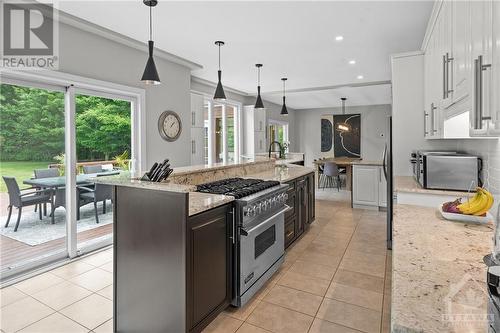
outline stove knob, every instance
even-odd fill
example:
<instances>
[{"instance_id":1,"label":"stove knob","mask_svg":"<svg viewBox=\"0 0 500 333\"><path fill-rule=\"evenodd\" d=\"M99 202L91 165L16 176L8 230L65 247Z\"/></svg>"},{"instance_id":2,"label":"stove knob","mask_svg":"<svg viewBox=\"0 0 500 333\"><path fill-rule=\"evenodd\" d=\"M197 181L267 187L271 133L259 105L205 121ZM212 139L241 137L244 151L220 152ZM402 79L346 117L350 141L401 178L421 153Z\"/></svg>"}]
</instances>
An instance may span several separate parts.
<instances>
[{"instance_id":1,"label":"stove knob","mask_svg":"<svg viewBox=\"0 0 500 333\"><path fill-rule=\"evenodd\" d=\"M264 202L263 200L261 204L262 208L262 211L267 211L268 207L269 209L267 201L265 199Z\"/></svg>"},{"instance_id":2,"label":"stove knob","mask_svg":"<svg viewBox=\"0 0 500 333\"><path fill-rule=\"evenodd\" d=\"M255 206L251 206L253 207L249 207L248 210L248 216L251 217L255 216Z\"/></svg>"},{"instance_id":3,"label":"stove knob","mask_svg":"<svg viewBox=\"0 0 500 333\"><path fill-rule=\"evenodd\" d=\"M255 214L257 214L257 215L261 213L262 209L262 205L261 203L257 203L255 206Z\"/></svg>"},{"instance_id":4,"label":"stove knob","mask_svg":"<svg viewBox=\"0 0 500 333\"><path fill-rule=\"evenodd\" d=\"M271 201L272 206L276 206L278 202L278 200L276 196L272 198Z\"/></svg>"}]
</instances>

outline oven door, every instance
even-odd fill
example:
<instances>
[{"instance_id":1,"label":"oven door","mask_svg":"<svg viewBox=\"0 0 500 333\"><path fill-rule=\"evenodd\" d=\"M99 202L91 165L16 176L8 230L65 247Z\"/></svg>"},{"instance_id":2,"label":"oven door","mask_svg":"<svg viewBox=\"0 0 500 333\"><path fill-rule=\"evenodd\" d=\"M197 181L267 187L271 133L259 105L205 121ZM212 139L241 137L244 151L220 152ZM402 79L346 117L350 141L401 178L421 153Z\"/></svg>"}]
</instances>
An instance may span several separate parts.
<instances>
[{"instance_id":1,"label":"oven door","mask_svg":"<svg viewBox=\"0 0 500 333\"><path fill-rule=\"evenodd\" d=\"M265 220L240 229L240 266L239 289L239 294L242 295L280 258L284 255L284 213L290 208L287 206L264 219Z\"/></svg>"}]
</instances>

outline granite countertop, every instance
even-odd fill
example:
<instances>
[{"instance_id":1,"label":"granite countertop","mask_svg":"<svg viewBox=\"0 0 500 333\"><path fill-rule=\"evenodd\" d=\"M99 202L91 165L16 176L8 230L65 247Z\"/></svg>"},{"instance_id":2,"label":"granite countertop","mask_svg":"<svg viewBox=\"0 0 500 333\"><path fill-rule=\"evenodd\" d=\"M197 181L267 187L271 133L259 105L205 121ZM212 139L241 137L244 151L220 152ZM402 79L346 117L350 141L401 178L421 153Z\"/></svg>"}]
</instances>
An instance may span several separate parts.
<instances>
[{"instance_id":1,"label":"granite countertop","mask_svg":"<svg viewBox=\"0 0 500 333\"><path fill-rule=\"evenodd\" d=\"M394 186L396 192L417 193L429 194L440 195L446 195L464 197L468 196L468 192L460 191L452 191L442 190L426 189L422 188L415 180L412 176L395 176L395 188Z\"/></svg>"},{"instance_id":2,"label":"granite countertop","mask_svg":"<svg viewBox=\"0 0 500 333\"><path fill-rule=\"evenodd\" d=\"M293 165L288 165L286 166L282 166L276 167L267 171L252 174L248 174L245 178L253 178L265 180L273 180L282 182L286 182L303 176L312 173L314 173L314 169L306 167L299 166Z\"/></svg>"},{"instance_id":3,"label":"granite countertop","mask_svg":"<svg viewBox=\"0 0 500 333\"><path fill-rule=\"evenodd\" d=\"M226 204L235 200L234 197L230 196L214 194L205 193L197 192L189 192L189 216L191 216L210 209Z\"/></svg>"},{"instance_id":4,"label":"granite countertop","mask_svg":"<svg viewBox=\"0 0 500 333\"><path fill-rule=\"evenodd\" d=\"M393 224L392 287L391 320L392 332L402 333L417 332L486 332L486 307L487 303L486 282L486 267L482 260L483 256L491 252L493 229L492 225L474 225L448 221L441 218L436 209L426 207L405 205L396 205Z\"/></svg>"},{"instance_id":5,"label":"granite countertop","mask_svg":"<svg viewBox=\"0 0 500 333\"><path fill-rule=\"evenodd\" d=\"M377 160L367 160L355 158L346 158L340 157L338 158L330 158L322 159L312 162L315 164L323 164L326 162L335 162L339 164L346 165L363 165L382 166L384 162Z\"/></svg>"},{"instance_id":6,"label":"granite countertop","mask_svg":"<svg viewBox=\"0 0 500 333\"><path fill-rule=\"evenodd\" d=\"M246 166L251 165L265 164L275 160L273 159L266 158L255 160L244 160L240 162L236 163L216 163L210 164L189 166L179 167L175 167L172 176L178 176L191 174L196 173L203 171L214 171L228 169L236 167L242 167Z\"/></svg>"}]
</instances>

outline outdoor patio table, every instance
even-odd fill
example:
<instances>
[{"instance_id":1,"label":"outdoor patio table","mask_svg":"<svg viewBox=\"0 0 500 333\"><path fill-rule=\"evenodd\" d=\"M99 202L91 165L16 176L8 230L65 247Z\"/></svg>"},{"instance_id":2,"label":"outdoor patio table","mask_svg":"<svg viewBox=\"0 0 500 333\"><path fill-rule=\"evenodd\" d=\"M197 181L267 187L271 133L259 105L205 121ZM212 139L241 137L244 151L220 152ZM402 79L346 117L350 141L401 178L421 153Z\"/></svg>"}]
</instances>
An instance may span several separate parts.
<instances>
[{"instance_id":1,"label":"outdoor patio table","mask_svg":"<svg viewBox=\"0 0 500 333\"><path fill-rule=\"evenodd\" d=\"M23 180L23 184L31 185L35 187L51 190L51 203L53 207L54 201L54 194L56 189L65 186L66 182L66 176L60 176L58 177L51 177L35 179L36 178ZM104 176L117 175L121 171L115 170L97 173L91 174L80 174L76 176L76 184L79 185L89 183L89 179L95 178L99 176ZM52 223L54 223L54 214L55 213L51 212Z\"/></svg>"}]
</instances>

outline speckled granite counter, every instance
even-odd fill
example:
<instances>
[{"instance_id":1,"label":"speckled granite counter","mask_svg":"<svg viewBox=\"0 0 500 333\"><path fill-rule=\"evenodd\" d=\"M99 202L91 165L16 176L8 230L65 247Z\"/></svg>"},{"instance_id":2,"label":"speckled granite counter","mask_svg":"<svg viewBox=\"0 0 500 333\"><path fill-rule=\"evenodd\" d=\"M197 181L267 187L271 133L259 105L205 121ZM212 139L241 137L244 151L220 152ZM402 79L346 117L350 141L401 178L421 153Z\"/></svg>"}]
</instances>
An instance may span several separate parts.
<instances>
[{"instance_id":1,"label":"speckled granite counter","mask_svg":"<svg viewBox=\"0 0 500 333\"><path fill-rule=\"evenodd\" d=\"M228 203L234 201L234 197L231 196L212 194L196 192L189 192L189 216L191 216L208 210Z\"/></svg>"},{"instance_id":2,"label":"speckled granite counter","mask_svg":"<svg viewBox=\"0 0 500 333\"><path fill-rule=\"evenodd\" d=\"M183 185L170 182L165 182L159 183L143 181L136 179L131 179L129 174L124 173L124 174L117 176L98 177L92 180L96 182L109 185L130 187L172 192L189 193L189 216L191 216L199 213L225 204L234 201L234 197L222 195L203 193L196 192L196 185Z\"/></svg>"},{"instance_id":3,"label":"speckled granite counter","mask_svg":"<svg viewBox=\"0 0 500 333\"><path fill-rule=\"evenodd\" d=\"M491 252L493 231L491 225L471 225L447 221L441 218L436 209L409 205L397 205L395 209L393 235L393 257L391 320L392 332L486 332L486 268L482 261L483 256Z\"/></svg>"},{"instance_id":4,"label":"speckled granite counter","mask_svg":"<svg viewBox=\"0 0 500 333\"><path fill-rule=\"evenodd\" d=\"M451 191L441 190L425 189L420 186L415 180L412 176L395 176L395 191L397 192L418 193L440 195L450 195L463 196L467 196L468 192L458 191Z\"/></svg>"},{"instance_id":5,"label":"speckled granite counter","mask_svg":"<svg viewBox=\"0 0 500 333\"><path fill-rule=\"evenodd\" d=\"M273 180L282 182L286 182L303 176L312 173L314 173L314 169L306 167L291 165L287 165L289 166L276 167L272 169L262 172L252 174L248 174L245 178L253 178L265 180Z\"/></svg>"}]
</instances>

